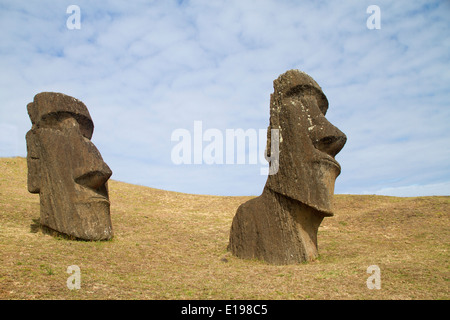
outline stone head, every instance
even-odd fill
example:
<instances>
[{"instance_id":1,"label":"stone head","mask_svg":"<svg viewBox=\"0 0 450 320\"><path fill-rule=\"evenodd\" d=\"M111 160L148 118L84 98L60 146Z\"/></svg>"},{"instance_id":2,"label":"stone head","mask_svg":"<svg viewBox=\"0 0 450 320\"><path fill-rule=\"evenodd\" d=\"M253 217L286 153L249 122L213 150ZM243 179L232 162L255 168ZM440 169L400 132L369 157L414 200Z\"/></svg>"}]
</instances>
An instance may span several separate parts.
<instances>
[{"instance_id":1,"label":"stone head","mask_svg":"<svg viewBox=\"0 0 450 320\"><path fill-rule=\"evenodd\" d=\"M341 168L334 156L342 149L346 141L346 136L325 118L328 107L328 101L320 86L307 74L298 70L289 70L274 81L274 90L270 102L270 123L268 133L268 145L270 141L271 129L279 129L279 166L277 174L269 175L266 186L274 191L301 202L320 211L325 216L332 215L332 199L336 177L340 174Z\"/></svg>"},{"instance_id":2,"label":"stone head","mask_svg":"<svg viewBox=\"0 0 450 320\"><path fill-rule=\"evenodd\" d=\"M103 160L98 150L91 141L94 127L93 122L86 106L80 101L72 97L60 93L44 92L36 95L33 102L27 105L28 113L33 126L26 136L27 145L28 187L29 193L40 193L41 215L41 224L59 232L81 239L98 240L109 239L113 236L110 217L110 206L107 186L107 182L112 174L111 170Z\"/></svg>"}]
</instances>

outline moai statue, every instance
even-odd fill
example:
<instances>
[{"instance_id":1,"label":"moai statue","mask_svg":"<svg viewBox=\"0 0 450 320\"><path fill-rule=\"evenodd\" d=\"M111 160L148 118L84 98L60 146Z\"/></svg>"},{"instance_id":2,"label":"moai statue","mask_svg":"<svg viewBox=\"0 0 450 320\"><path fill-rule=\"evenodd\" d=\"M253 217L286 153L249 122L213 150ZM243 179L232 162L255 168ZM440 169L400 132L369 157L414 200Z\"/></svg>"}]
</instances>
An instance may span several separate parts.
<instances>
[{"instance_id":1,"label":"moai statue","mask_svg":"<svg viewBox=\"0 0 450 320\"><path fill-rule=\"evenodd\" d=\"M270 172L265 186L261 195L241 205L238 209L232 223L228 248L235 256L246 259L260 259L272 264L291 264L314 260L318 257L317 236L318 228L324 217L333 216L332 202L335 180L342 170L334 156L343 148L347 137L324 117L328 108L328 101L321 88L309 75L298 70L289 70L274 81L274 89L270 102L270 124L268 130L268 147L266 151L271 166L275 165L276 170ZM274 131L280 138L275 140L279 148L273 148L274 139L270 138ZM270 154L271 150L278 150L278 155Z\"/></svg>"},{"instance_id":2,"label":"moai statue","mask_svg":"<svg viewBox=\"0 0 450 320\"><path fill-rule=\"evenodd\" d=\"M102 158L98 150L91 141L94 125L87 108L82 102L72 97L60 93L44 92L36 95L33 102L27 105L28 113L32 123L32 129L26 134L27 148L28 182L28 190L32 193L40 193L40 224L46 228L76 239L91 240L107 240L113 238L113 233L110 215L110 205L107 184L112 172Z\"/></svg>"}]
</instances>

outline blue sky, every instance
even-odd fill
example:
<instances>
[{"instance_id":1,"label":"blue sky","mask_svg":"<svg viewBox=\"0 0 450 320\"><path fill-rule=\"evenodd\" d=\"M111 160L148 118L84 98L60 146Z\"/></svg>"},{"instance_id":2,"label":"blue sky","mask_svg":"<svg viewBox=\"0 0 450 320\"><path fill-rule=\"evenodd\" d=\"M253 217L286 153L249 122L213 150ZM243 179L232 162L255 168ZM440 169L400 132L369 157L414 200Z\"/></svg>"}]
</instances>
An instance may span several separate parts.
<instances>
[{"instance_id":1,"label":"blue sky","mask_svg":"<svg viewBox=\"0 0 450 320\"><path fill-rule=\"evenodd\" d=\"M269 101L273 80L289 69L299 69L308 73L320 84L330 103L327 118L347 135L349 141L336 157L343 169L336 182L336 193L393 195L397 196L450 195L450 19L450 3L446 1L246 1L5 1L1 0L0 8L0 156L26 156L25 134L31 126L25 107L41 91L61 92L78 98L87 105L95 124L93 141L113 171L112 179L168 190L200 194L229 195L259 195L267 178L260 173L261 164L223 165L175 165L171 159L171 150L177 143L170 140L173 131L182 128L193 132L194 121L202 121L203 129L266 129L269 121ZM368 30L366 23L370 15L365 10L374 3L381 9L381 29ZM78 5L81 11L81 29L67 29L67 6Z\"/></svg>"}]
</instances>

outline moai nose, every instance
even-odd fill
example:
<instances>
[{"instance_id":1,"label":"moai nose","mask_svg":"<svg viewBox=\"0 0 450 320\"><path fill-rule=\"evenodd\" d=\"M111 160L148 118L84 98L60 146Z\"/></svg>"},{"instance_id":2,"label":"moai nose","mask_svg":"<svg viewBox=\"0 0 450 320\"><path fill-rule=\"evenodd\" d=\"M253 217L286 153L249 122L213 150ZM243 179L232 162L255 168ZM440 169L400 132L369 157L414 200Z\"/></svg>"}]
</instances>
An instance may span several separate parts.
<instances>
[{"instance_id":1,"label":"moai nose","mask_svg":"<svg viewBox=\"0 0 450 320\"><path fill-rule=\"evenodd\" d=\"M79 184L93 189L97 189L104 185L108 180L112 174L112 172L109 168L105 162L104 167L104 168L97 170L91 170L78 177L75 178L75 181Z\"/></svg>"},{"instance_id":2,"label":"moai nose","mask_svg":"<svg viewBox=\"0 0 450 320\"><path fill-rule=\"evenodd\" d=\"M327 123L319 127L312 138L315 148L334 157L339 153L344 146L347 140L347 138L345 134L337 128L330 123L328 121Z\"/></svg>"},{"instance_id":3,"label":"moai nose","mask_svg":"<svg viewBox=\"0 0 450 320\"><path fill-rule=\"evenodd\" d=\"M97 189L104 185L111 176L112 172L108 165L104 162L100 154L97 149L89 140L84 143L85 148L83 157L79 159L78 164L74 171L74 178L75 182L79 184L93 189Z\"/></svg>"}]
</instances>

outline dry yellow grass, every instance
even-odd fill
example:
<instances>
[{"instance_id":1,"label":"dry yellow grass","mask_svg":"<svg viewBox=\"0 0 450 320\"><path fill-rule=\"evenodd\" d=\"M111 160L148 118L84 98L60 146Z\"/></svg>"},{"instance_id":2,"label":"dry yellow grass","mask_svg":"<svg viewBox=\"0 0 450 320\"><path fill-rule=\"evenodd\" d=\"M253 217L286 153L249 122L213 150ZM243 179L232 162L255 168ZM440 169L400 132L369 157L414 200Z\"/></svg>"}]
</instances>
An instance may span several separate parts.
<instances>
[{"instance_id":1,"label":"dry yellow grass","mask_svg":"<svg viewBox=\"0 0 450 320\"><path fill-rule=\"evenodd\" d=\"M39 216L39 196L27 192L26 161L22 158L0 158L0 299L449 299L449 241L450 197L431 197L403 198L376 196L335 195L336 209L335 217L325 219L319 231L319 244L320 258L313 263L287 266L274 266L258 261L245 261L231 256L226 250L230 225L237 207L252 197L223 197L185 194L165 191L110 180L111 213L115 236L112 241L102 242L73 241L44 234L36 229ZM369 290L365 282L369 276L366 271L369 265L378 265L381 270L381 290ZM81 271L81 290L68 290L66 282L69 275L66 271L69 265L78 265Z\"/></svg>"}]
</instances>

